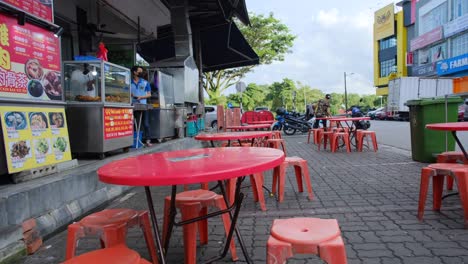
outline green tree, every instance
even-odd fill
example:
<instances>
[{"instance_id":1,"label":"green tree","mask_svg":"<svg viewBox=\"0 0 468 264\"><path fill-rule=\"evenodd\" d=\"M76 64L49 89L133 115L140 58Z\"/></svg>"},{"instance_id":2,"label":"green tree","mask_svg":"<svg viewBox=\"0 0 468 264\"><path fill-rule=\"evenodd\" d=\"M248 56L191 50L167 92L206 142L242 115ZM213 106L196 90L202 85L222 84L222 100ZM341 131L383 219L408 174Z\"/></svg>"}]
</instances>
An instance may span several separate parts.
<instances>
[{"instance_id":1,"label":"green tree","mask_svg":"<svg viewBox=\"0 0 468 264\"><path fill-rule=\"evenodd\" d=\"M268 93L265 99L270 102L269 106L274 112L274 110L279 107L283 107L291 110L293 107L293 92L297 90L295 82L290 79L286 78L280 83L276 82L269 86Z\"/></svg>"},{"instance_id":2,"label":"green tree","mask_svg":"<svg viewBox=\"0 0 468 264\"><path fill-rule=\"evenodd\" d=\"M279 20L274 17L271 12L268 16L260 15L250 14L250 18L251 26L246 26L242 25L239 27L248 42L257 54L259 56L260 64L270 64L275 61L283 61L285 54L290 53L296 36L291 33L289 28ZM203 79L204 88L208 94L211 102L217 102L219 97L222 97L223 92L237 82L256 66L247 66L238 68L221 70L204 73L204 81Z\"/></svg>"}]
</instances>

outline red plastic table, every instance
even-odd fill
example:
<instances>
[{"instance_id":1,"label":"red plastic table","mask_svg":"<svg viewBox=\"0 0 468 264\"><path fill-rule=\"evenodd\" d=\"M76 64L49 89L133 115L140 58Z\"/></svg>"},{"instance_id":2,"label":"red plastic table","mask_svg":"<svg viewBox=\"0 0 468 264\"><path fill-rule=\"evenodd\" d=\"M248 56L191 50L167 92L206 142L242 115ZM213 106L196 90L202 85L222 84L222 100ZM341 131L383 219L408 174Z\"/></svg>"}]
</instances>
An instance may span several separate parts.
<instances>
[{"instance_id":1,"label":"red plastic table","mask_svg":"<svg viewBox=\"0 0 468 264\"><path fill-rule=\"evenodd\" d=\"M213 148L214 147L214 141L228 141L228 146L230 146L230 142L233 140L238 140L238 141L247 139L252 140L251 144L254 145L255 139L263 138L267 137L271 137L272 133L271 131L249 131L245 132L225 132L206 134L200 134L196 136L195 137L196 140L206 141L210 141Z\"/></svg>"},{"instance_id":2,"label":"red plastic table","mask_svg":"<svg viewBox=\"0 0 468 264\"><path fill-rule=\"evenodd\" d=\"M265 129L270 129L271 127L271 125L269 124L259 124L257 125L236 126L230 126L225 128L229 130L242 131L252 130Z\"/></svg>"},{"instance_id":3,"label":"red plastic table","mask_svg":"<svg viewBox=\"0 0 468 264\"><path fill-rule=\"evenodd\" d=\"M276 121L274 120L270 120L268 121L253 121L247 122L247 124L252 125L261 125L268 124L270 125L274 123Z\"/></svg>"},{"instance_id":4,"label":"red plastic table","mask_svg":"<svg viewBox=\"0 0 468 264\"><path fill-rule=\"evenodd\" d=\"M443 131L450 131L452 134L457 144L460 148L464 154L465 158L468 158L467 152L461 143L456 133L458 131L468 131L468 122L452 122L450 123L445 123L427 124L426 127L427 129Z\"/></svg>"},{"instance_id":5,"label":"red plastic table","mask_svg":"<svg viewBox=\"0 0 468 264\"><path fill-rule=\"evenodd\" d=\"M194 149L156 153L134 157L112 162L102 167L97 171L100 181L110 184L133 186L144 186L149 209L152 219L154 232L162 264L166 263L165 258L173 225L177 226L205 219L225 213L229 213L232 223L222 255L209 260L209 263L222 259L226 255L234 230L238 238L241 248L248 263L252 263L248 255L240 233L235 226L244 195L240 191L242 182L246 175L262 172L279 166L285 159L284 154L281 150L270 148L241 148L234 147L230 148L216 148ZM210 213L209 215L179 223L175 222L176 211L175 206L177 185L200 183L218 181L219 185L227 206L227 210ZM172 185L170 216L170 220L167 239L164 249L161 243L157 221L150 190L150 186L167 186ZM237 178L235 201L231 207L228 202L222 181Z\"/></svg>"}]
</instances>

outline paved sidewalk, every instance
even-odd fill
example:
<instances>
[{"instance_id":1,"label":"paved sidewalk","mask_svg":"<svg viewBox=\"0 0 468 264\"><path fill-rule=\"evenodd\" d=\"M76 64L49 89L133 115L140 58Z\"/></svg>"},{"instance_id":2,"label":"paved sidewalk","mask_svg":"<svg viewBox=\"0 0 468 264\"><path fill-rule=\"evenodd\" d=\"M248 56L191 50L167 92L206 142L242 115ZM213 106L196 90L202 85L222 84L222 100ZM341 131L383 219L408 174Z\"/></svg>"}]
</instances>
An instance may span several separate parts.
<instances>
[{"instance_id":1,"label":"paved sidewalk","mask_svg":"<svg viewBox=\"0 0 468 264\"><path fill-rule=\"evenodd\" d=\"M468 263L468 231L463 228L463 217L458 196L453 196L444 200L441 213L430 211L432 200L429 195L424 222L419 222L416 217L419 188L419 173L424 164L413 162L409 152L381 145L377 153L367 150L362 153L332 153L325 151L318 152L315 146L306 144L306 135L286 136L288 156L299 156L307 159L312 180L314 199L309 201L306 193L298 193L293 170L289 167L284 200L281 204L272 197L266 197L268 211L262 212L257 204L253 202L251 189L244 189L247 196L241 213L239 227L250 250L250 254L255 263L265 263L266 255L266 243L271 223L275 219L302 216L338 219L345 239L349 263L392 263L424 264L437 263ZM24 258L23 263L31 264L40 263L58 263L64 260L66 231L46 240L42 249L34 255ZM219 219L209 220L209 245L198 247L199 259L206 259L219 252L225 232ZM143 188L135 188L119 199L111 203L109 207L125 207L139 209L147 209ZM169 250L169 263L183 263L183 251L181 228L176 228ZM144 258L148 258L144 239L140 231L134 228L128 235L128 246L137 250ZM161 225L162 199L171 192L169 188L153 188L153 193ZM99 244L95 239L83 239L78 246L79 253L97 248ZM298 256L287 263L323 263L318 258L311 256ZM266 186L271 187L271 172L265 175ZM243 263L243 254L238 246L239 263ZM232 263L228 257L223 261L217 263Z\"/></svg>"}]
</instances>

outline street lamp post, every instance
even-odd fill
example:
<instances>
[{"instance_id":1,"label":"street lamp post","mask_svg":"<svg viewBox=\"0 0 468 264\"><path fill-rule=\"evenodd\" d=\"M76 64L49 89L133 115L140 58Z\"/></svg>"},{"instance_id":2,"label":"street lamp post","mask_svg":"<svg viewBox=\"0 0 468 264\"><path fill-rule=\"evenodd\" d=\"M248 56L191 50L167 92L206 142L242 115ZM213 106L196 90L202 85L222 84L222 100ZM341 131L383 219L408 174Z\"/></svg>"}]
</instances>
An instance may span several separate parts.
<instances>
[{"instance_id":1,"label":"street lamp post","mask_svg":"<svg viewBox=\"0 0 468 264\"><path fill-rule=\"evenodd\" d=\"M349 73L347 74L345 71L344 73L344 85L345 95L344 93L345 97L345 111L349 110L348 109L347 91L346 80L347 75L353 75L355 73Z\"/></svg>"}]
</instances>

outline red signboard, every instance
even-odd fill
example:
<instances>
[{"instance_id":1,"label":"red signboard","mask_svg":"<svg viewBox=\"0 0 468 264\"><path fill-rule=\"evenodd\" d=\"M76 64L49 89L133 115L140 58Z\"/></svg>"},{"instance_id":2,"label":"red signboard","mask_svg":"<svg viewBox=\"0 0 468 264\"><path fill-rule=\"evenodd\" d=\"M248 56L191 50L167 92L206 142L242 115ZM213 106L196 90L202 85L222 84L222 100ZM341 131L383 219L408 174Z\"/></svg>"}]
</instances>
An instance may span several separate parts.
<instances>
[{"instance_id":1,"label":"red signboard","mask_svg":"<svg viewBox=\"0 0 468 264\"><path fill-rule=\"evenodd\" d=\"M104 138L105 140L130 136L134 135L133 134L133 110L126 108L103 108L104 122Z\"/></svg>"},{"instance_id":2,"label":"red signboard","mask_svg":"<svg viewBox=\"0 0 468 264\"><path fill-rule=\"evenodd\" d=\"M52 8L53 4L53 0L0 0L6 3L16 7L36 17L38 17L48 21L53 22L53 10Z\"/></svg>"},{"instance_id":3,"label":"red signboard","mask_svg":"<svg viewBox=\"0 0 468 264\"><path fill-rule=\"evenodd\" d=\"M416 20L416 3L420 1L418 0L411 0L411 24L414 24Z\"/></svg>"},{"instance_id":4,"label":"red signboard","mask_svg":"<svg viewBox=\"0 0 468 264\"><path fill-rule=\"evenodd\" d=\"M0 15L0 96L4 97L40 100L62 100L62 91L60 75L61 66L60 59L60 46L59 39L55 37L52 32L46 30L31 24L27 24L23 26L17 24L17 20L10 16Z\"/></svg>"},{"instance_id":5,"label":"red signboard","mask_svg":"<svg viewBox=\"0 0 468 264\"><path fill-rule=\"evenodd\" d=\"M411 41L410 45L411 47L411 51L413 51L424 47L430 44L442 39L442 27L440 26L412 40Z\"/></svg>"}]
</instances>

